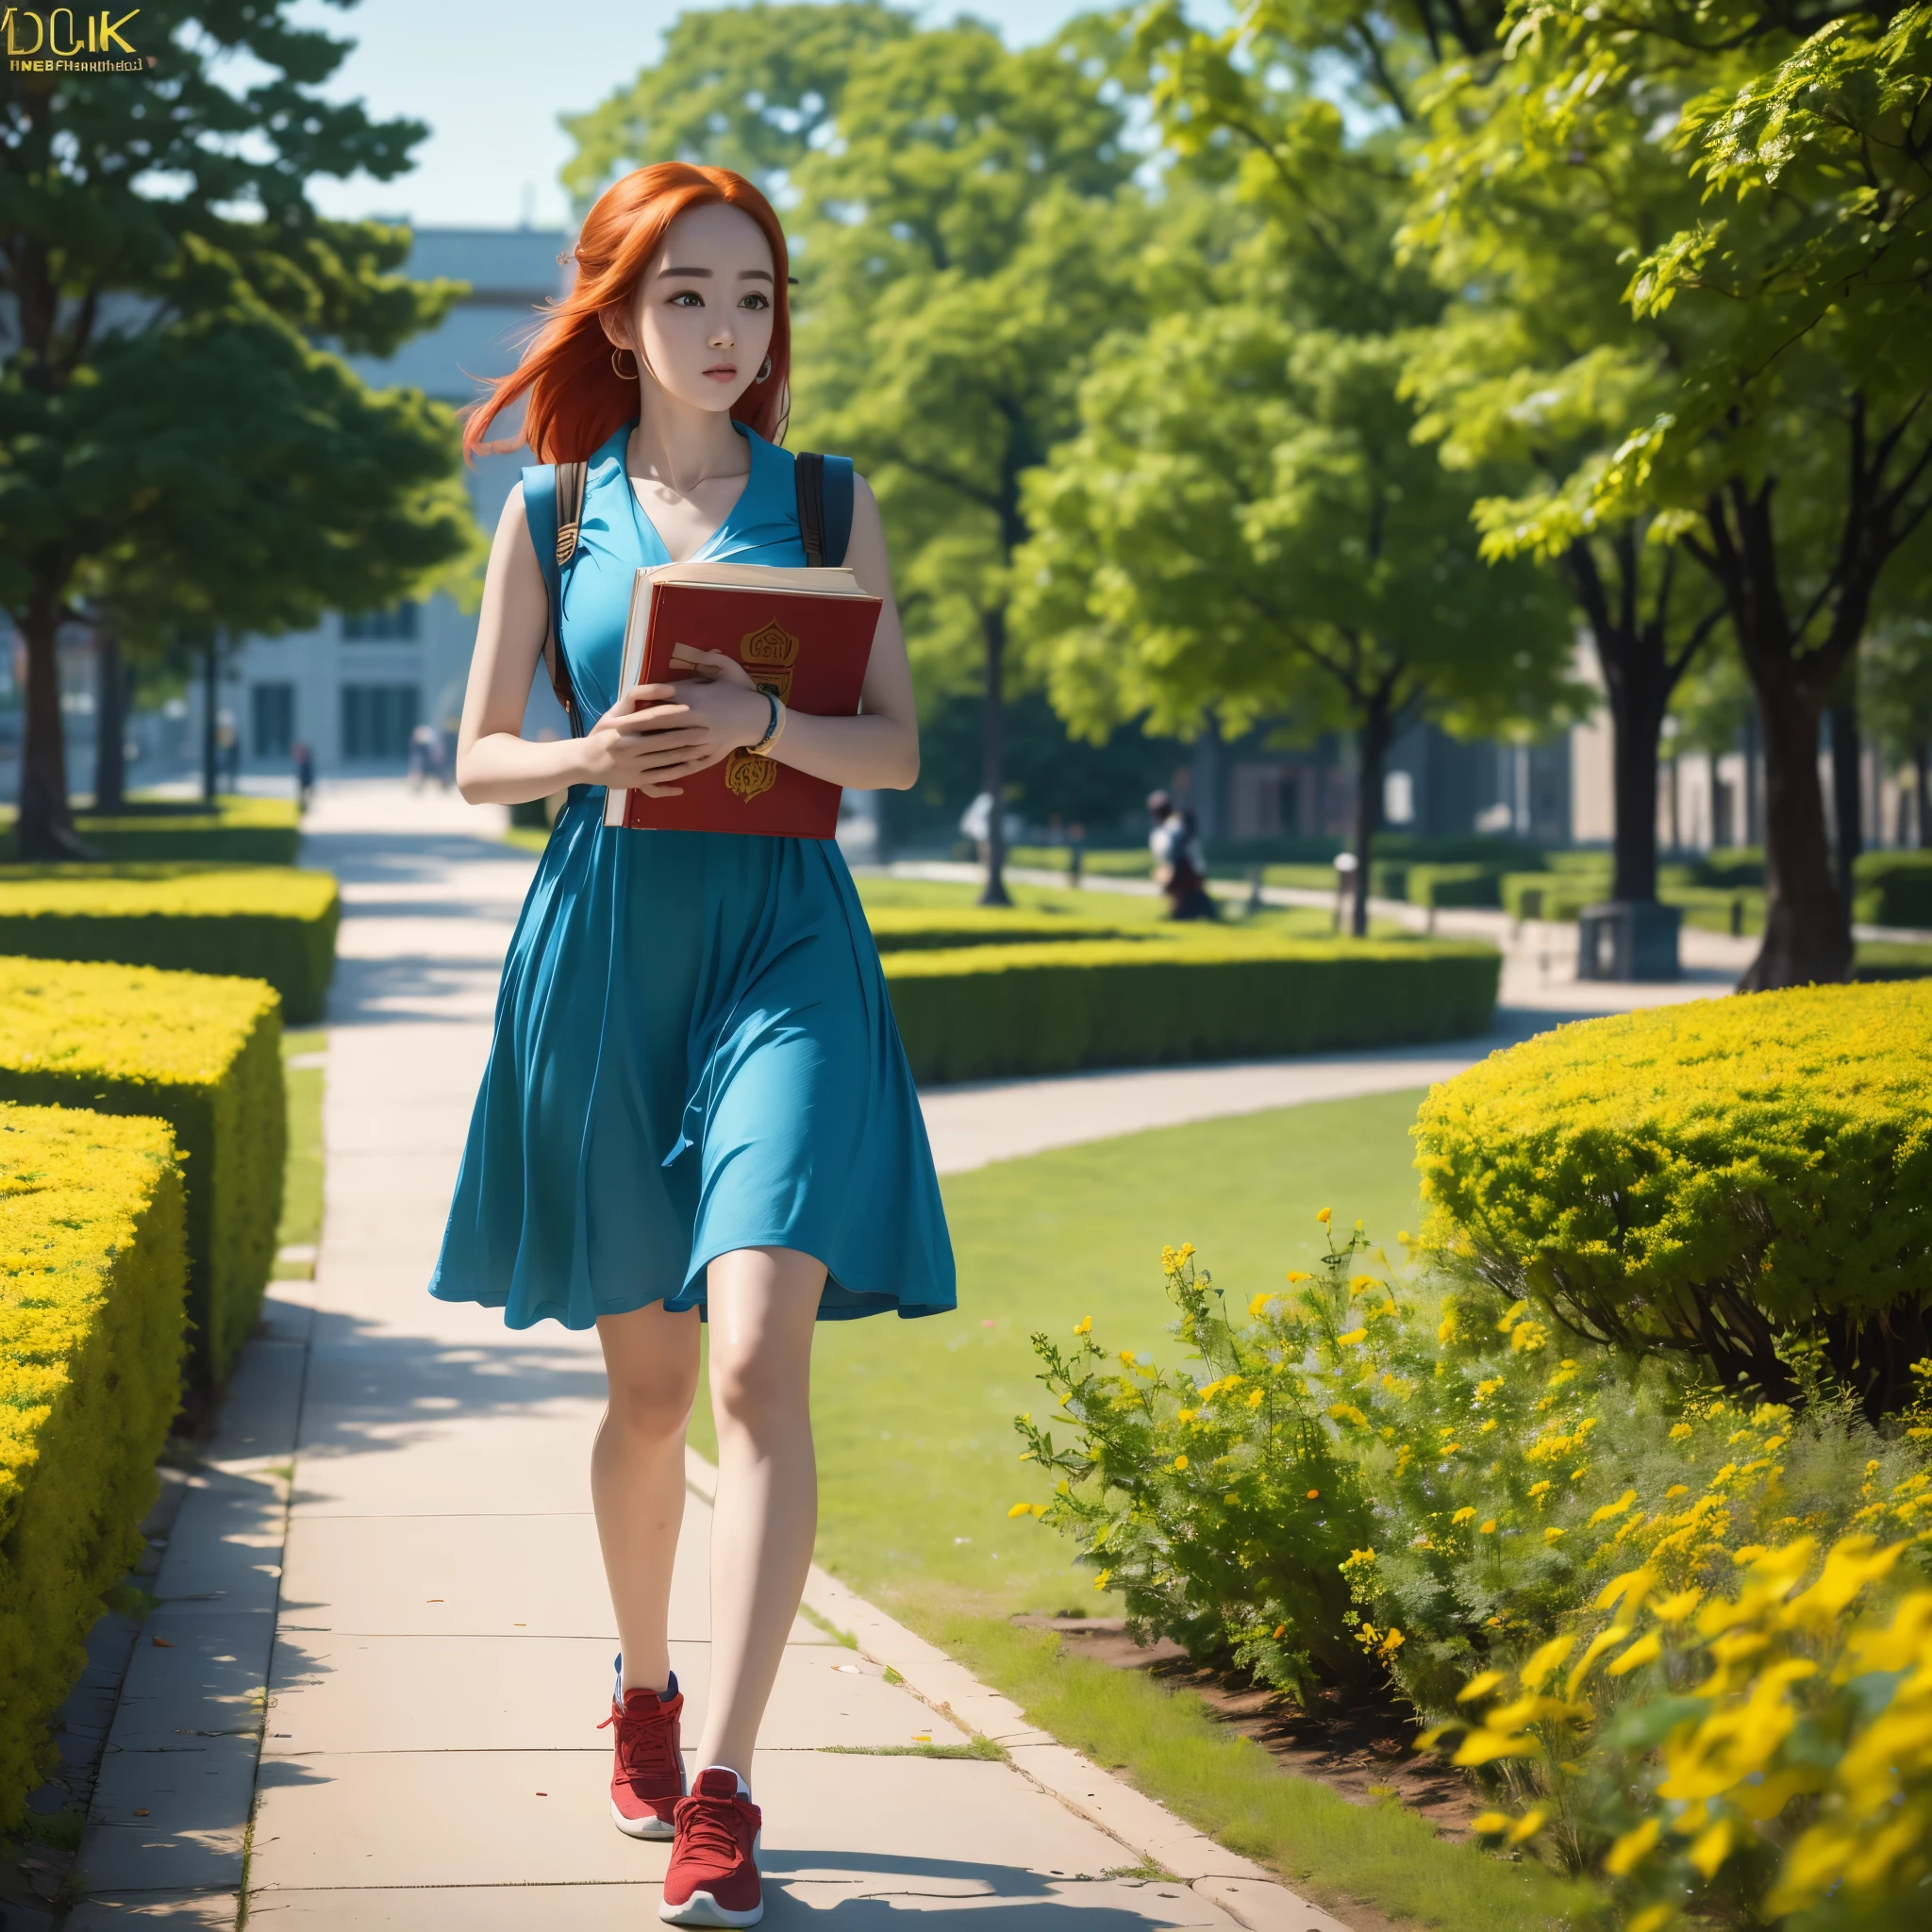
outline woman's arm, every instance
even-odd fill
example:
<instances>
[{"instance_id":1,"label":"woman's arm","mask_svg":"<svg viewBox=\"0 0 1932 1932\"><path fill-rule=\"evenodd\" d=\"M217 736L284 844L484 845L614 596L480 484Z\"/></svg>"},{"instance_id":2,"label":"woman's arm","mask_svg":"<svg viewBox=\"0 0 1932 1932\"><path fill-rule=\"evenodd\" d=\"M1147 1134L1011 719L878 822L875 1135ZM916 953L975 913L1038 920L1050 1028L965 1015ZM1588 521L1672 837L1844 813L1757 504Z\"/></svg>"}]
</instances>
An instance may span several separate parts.
<instances>
[{"instance_id":1,"label":"woman's arm","mask_svg":"<svg viewBox=\"0 0 1932 1932\"><path fill-rule=\"evenodd\" d=\"M539 742L522 739L521 725L547 628L547 592L525 525L520 483L509 494L493 539L458 742L456 773L459 791L471 803L518 803L541 798L581 782L663 793L665 771L689 769L692 752L708 745L711 732L698 727L672 684L636 686L580 738ZM768 712L758 698L759 722L748 736L756 738Z\"/></svg>"}]
</instances>

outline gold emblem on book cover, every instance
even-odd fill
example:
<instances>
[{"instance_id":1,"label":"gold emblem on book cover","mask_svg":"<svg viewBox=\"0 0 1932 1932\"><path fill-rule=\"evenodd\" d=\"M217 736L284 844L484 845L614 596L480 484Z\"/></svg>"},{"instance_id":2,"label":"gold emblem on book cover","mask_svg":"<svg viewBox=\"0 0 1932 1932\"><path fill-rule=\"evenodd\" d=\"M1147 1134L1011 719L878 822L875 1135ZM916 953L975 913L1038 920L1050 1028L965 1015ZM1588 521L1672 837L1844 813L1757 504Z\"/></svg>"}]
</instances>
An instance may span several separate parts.
<instances>
[{"instance_id":1,"label":"gold emblem on book cover","mask_svg":"<svg viewBox=\"0 0 1932 1932\"><path fill-rule=\"evenodd\" d=\"M747 803L768 791L774 785L777 774L777 763L770 758L741 749L731 752L727 758L724 778L727 790Z\"/></svg>"},{"instance_id":2,"label":"gold emblem on book cover","mask_svg":"<svg viewBox=\"0 0 1932 1932\"><path fill-rule=\"evenodd\" d=\"M753 671L788 669L795 664L800 647L800 639L786 630L774 619L743 637L741 643L741 658Z\"/></svg>"}]
</instances>

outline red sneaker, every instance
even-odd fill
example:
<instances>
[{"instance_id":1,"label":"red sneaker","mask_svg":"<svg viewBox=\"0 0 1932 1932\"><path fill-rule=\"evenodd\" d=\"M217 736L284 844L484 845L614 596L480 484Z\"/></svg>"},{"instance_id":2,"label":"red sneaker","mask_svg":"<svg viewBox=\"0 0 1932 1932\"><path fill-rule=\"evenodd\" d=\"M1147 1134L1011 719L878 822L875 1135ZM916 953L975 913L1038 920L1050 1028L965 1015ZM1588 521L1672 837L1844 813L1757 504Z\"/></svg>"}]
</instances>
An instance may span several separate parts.
<instances>
[{"instance_id":1,"label":"red sneaker","mask_svg":"<svg viewBox=\"0 0 1932 1932\"><path fill-rule=\"evenodd\" d=\"M763 1910L757 1859L761 1813L748 1799L739 1796L737 1776L728 1769L714 1767L700 1772L691 1794L679 1800L675 1810L675 1837L658 1917L668 1924L689 1926L740 1928L758 1924Z\"/></svg>"},{"instance_id":2,"label":"red sneaker","mask_svg":"<svg viewBox=\"0 0 1932 1932\"><path fill-rule=\"evenodd\" d=\"M679 1745L679 1719L684 1701L673 1679L670 1694L662 1697L645 1689L631 1689L620 1703L613 1700L610 1717L598 1728L615 1726L615 1759L610 1790L611 1817L619 1831L637 1839L668 1840L674 1836L674 1813L684 1793L684 1775Z\"/></svg>"}]
</instances>

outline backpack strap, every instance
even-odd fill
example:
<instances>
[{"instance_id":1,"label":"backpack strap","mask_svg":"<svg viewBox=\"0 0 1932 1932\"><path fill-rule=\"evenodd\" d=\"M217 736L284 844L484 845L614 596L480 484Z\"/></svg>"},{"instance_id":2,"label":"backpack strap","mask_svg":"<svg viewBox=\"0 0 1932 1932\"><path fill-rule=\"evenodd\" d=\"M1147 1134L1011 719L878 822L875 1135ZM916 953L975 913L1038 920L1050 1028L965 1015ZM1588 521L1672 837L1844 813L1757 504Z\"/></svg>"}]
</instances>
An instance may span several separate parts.
<instances>
[{"instance_id":1,"label":"backpack strap","mask_svg":"<svg viewBox=\"0 0 1932 1932\"><path fill-rule=\"evenodd\" d=\"M525 520L546 589L547 623L542 656L555 695L570 722L573 736L583 736L583 727L560 639L563 572L573 560L577 548L588 468L584 462L525 467L522 472Z\"/></svg>"},{"instance_id":2,"label":"backpack strap","mask_svg":"<svg viewBox=\"0 0 1932 1932\"><path fill-rule=\"evenodd\" d=\"M851 458L802 451L795 456L795 478L800 533L809 567L843 564L849 543L854 500L854 466Z\"/></svg>"}]
</instances>

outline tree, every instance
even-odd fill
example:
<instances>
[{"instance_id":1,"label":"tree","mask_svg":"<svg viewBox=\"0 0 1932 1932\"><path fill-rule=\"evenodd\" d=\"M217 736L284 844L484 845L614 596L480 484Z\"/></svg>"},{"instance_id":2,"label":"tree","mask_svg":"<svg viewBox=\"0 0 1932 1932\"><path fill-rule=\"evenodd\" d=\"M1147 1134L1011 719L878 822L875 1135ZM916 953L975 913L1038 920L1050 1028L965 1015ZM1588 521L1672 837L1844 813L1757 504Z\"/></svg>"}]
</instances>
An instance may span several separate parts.
<instances>
[{"instance_id":1,"label":"tree","mask_svg":"<svg viewBox=\"0 0 1932 1932\"><path fill-rule=\"evenodd\" d=\"M1925 11L1825 7L1801 17L1779 6L1645 0L1609 15L1582 0L1526 0L1499 61L1449 74L1440 93L1417 235L1438 249L1444 280L1474 288L1479 308L1519 272L1515 242L1526 226L1564 236L1567 273L1624 271L1628 323L1577 339L1559 374L1574 386L1648 368L1654 379L1610 408L1571 462L1491 525L1499 544L1554 555L1605 522L1645 519L1652 541L1680 544L1717 593L1757 694L1764 741L1768 909L1763 946L1741 984L1754 988L1843 977L1852 960L1848 908L1836 887L1818 774L1819 724L1894 572L1922 567L1932 487L1932 340L1922 325L1926 279L1928 54ZM1663 162L1680 172L1687 199L1652 207L1649 230L1622 238L1627 267L1587 220L1606 187ZM1504 299L1529 308L1538 291L1525 280Z\"/></svg>"},{"instance_id":2,"label":"tree","mask_svg":"<svg viewBox=\"0 0 1932 1932\"><path fill-rule=\"evenodd\" d=\"M1077 383L1095 342L1134 310L1138 205L1124 191L1134 166L1102 58L1076 39L1012 54L986 28L964 24L879 46L854 64L833 143L804 158L794 175L805 238L794 368L803 441L852 453L876 491L891 534L913 653L932 690L958 689L976 657L983 707L982 784L997 804L1005 798L1004 720L1014 556L1030 533L1020 482L1072 425ZM1002 811L992 811L984 903L1006 904Z\"/></svg>"},{"instance_id":3,"label":"tree","mask_svg":"<svg viewBox=\"0 0 1932 1932\"><path fill-rule=\"evenodd\" d=\"M115 610L123 643L199 621L266 631L312 621L325 609L385 604L470 555L475 541L450 415L412 391L370 391L322 341L346 352L383 355L445 311L459 287L413 283L394 274L409 248L404 229L320 219L305 195L313 175L400 175L425 128L325 101L313 91L340 65L348 44L290 24L284 0L143 8L137 37L157 51L151 74L10 72L0 95L0 291L18 323L0 364L0 598L23 638L26 669L18 841L24 857L75 856L54 648L58 625L91 603ZM264 76L237 93L222 86L219 72L243 52Z\"/></svg>"},{"instance_id":4,"label":"tree","mask_svg":"<svg viewBox=\"0 0 1932 1932\"><path fill-rule=\"evenodd\" d=\"M1913 775L1915 839L1920 849L1932 849L1932 619L1921 613L1899 612L1882 620L1868 641L1862 663L1862 703L1882 755L1896 763L1909 765Z\"/></svg>"},{"instance_id":5,"label":"tree","mask_svg":"<svg viewBox=\"0 0 1932 1932\"><path fill-rule=\"evenodd\" d=\"M1350 729L1357 742L1353 931L1365 934L1372 850L1390 741L1407 722L1429 715L1469 729L1548 715L1562 704L1571 641L1560 599L1541 574L1525 565L1485 566L1469 518L1477 482L1448 471L1414 438L1415 411L1398 395L1406 352L1398 337L1299 328L1273 312L1237 304L1164 316L1144 339L1112 346L1081 391L1081 430L1027 481L1026 503L1039 534L1018 558L1021 628L1043 661L1056 708L1091 735L1142 713L1158 728L1198 730L1212 707L1235 730L1268 719Z\"/></svg>"},{"instance_id":6,"label":"tree","mask_svg":"<svg viewBox=\"0 0 1932 1932\"><path fill-rule=\"evenodd\" d=\"M912 17L872 0L842 0L842 4L772 5L762 0L749 7L685 12L667 30L660 58L585 114L562 116L562 125L578 145L561 173L565 187L586 207L618 174L669 158L732 168L773 191L835 124L855 61L866 51L907 37L915 29Z\"/></svg>"}]
</instances>

